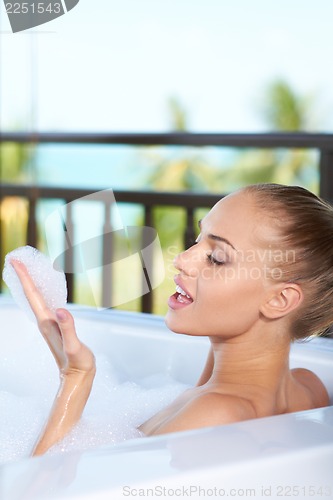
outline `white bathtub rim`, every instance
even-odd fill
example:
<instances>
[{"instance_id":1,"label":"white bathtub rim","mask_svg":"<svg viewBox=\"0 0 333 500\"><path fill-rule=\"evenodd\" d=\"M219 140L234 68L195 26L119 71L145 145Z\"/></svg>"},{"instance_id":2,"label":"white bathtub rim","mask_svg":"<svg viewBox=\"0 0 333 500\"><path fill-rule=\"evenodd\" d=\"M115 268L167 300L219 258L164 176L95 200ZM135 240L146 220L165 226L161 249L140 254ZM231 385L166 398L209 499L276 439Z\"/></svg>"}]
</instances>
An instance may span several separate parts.
<instances>
[{"instance_id":1,"label":"white bathtub rim","mask_svg":"<svg viewBox=\"0 0 333 500\"><path fill-rule=\"evenodd\" d=\"M222 485L240 483L249 485L253 477L263 474L266 482L280 481L290 479L290 468L297 472L293 477L299 481L303 478L304 484L323 481L333 486L330 466L333 458L333 408L327 408L274 417L270 417L210 428L132 440L112 447L105 447L71 454L37 457L2 466L2 478L4 491L13 491L22 480L28 477L35 478L36 471L47 473L50 481L57 481L57 486L50 497L46 493L44 498L86 498L97 498L96 494L105 495L118 492L125 485L137 488L161 483L172 486L194 482L212 484L222 478ZM300 442L286 441L286 449L271 450L267 453L257 453L256 447L266 441L260 437L267 432L275 435L280 431L286 433L302 423L314 427L323 431L311 445ZM57 475L60 470L73 460L77 461L79 473L70 485L62 484ZM231 460L225 447L225 441L230 432L234 433L233 439L238 447ZM244 444L244 438L250 428L251 437L256 426L255 439ZM217 452L214 457L214 452L207 441L207 436L215 444ZM303 468L312 462L312 468L303 475ZM207 463L207 453L212 453L211 461ZM186 454L179 459L177 452L183 453L184 449ZM193 440L197 440L196 448L191 447ZM237 442L237 432L241 435Z\"/></svg>"}]
</instances>

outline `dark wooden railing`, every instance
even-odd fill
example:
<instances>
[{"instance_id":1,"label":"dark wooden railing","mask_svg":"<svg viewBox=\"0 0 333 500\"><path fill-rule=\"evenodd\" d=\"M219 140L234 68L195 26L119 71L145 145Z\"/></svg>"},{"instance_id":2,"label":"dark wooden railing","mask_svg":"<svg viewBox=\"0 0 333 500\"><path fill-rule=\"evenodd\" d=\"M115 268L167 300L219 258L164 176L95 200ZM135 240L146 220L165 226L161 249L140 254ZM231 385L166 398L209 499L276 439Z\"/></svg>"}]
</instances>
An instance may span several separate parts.
<instances>
[{"instance_id":1,"label":"dark wooden railing","mask_svg":"<svg viewBox=\"0 0 333 500\"><path fill-rule=\"evenodd\" d=\"M103 253L108 255L109 261L112 248L110 240L112 233L110 218L110 205L106 197L101 199L96 190L55 187L32 186L24 185L2 184L0 192L0 202L3 197L14 196L21 197L28 200L28 220L26 244L37 247L38 233L36 211L39 200L48 199L60 199L66 206L66 217L64 221L67 232L71 231L73 225L70 202L89 196L87 203L98 200L104 203L104 212L105 216L103 230L101 234ZM165 192L137 191L139 192L112 190L113 195L117 203L129 203L142 206L144 210L144 226L153 227L153 209L158 206L181 207L185 210L186 216L184 239L184 248L193 243L195 237L194 216L195 210L199 208L208 208L215 204L221 197L221 195ZM110 276L102 274L102 306L108 307L112 301L111 297L112 293L110 281ZM142 295L141 302L141 311L146 312L152 312L153 291ZM66 273L68 289L68 301L73 302L74 280L76 276L72 273ZM65 269L74 269L73 252L66 253Z\"/></svg>"},{"instance_id":2,"label":"dark wooden railing","mask_svg":"<svg viewBox=\"0 0 333 500\"><path fill-rule=\"evenodd\" d=\"M333 203L333 134L282 133L266 134L206 134L184 133L154 134L101 134L71 133L22 133L6 132L0 134L0 142L15 142L36 145L44 143L71 144L123 144L141 146L155 145L204 146L219 146L239 148L299 148L319 150L320 196ZM117 203L131 203L140 205L144 207L144 225L153 227L153 209L158 206L183 207L186 212L186 226L183 245L188 246L194 237L194 213L197 208L211 207L222 195L214 195L191 193L157 192L145 191L113 191ZM27 243L36 247L38 238L37 231L36 209L39 199L60 199L67 204L85 196L91 195L97 190L20 185L2 184L0 194L0 199L9 196L19 196L27 199L29 204L29 214L27 234ZM103 279L102 305L110 304L111 289L109 281ZM152 292L142 296L141 311L151 312L152 308ZM69 302L73 299L74 274L68 274ZM107 215L109 211L105 209L106 216L103 237L110 232L110 221ZM69 208L66 214L67 219L66 226L71 225L71 216ZM68 259L72 258L69 253Z\"/></svg>"}]
</instances>

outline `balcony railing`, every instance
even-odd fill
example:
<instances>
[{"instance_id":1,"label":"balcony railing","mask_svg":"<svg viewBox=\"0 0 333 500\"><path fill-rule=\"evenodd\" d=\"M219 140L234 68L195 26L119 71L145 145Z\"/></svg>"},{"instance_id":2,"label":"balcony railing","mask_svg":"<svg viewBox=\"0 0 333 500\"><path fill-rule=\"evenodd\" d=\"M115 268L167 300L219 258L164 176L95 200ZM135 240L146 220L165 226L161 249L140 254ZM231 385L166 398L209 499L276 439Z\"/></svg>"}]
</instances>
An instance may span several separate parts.
<instances>
[{"instance_id":1,"label":"balcony railing","mask_svg":"<svg viewBox=\"0 0 333 500\"><path fill-rule=\"evenodd\" d=\"M0 142L9 142L24 143L36 145L44 143L71 144L121 144L141 146L153 145L204 146L219 146L243 148L287 148L318 149L319 154L320 195L329 201L333 202L333 134L282 133L268 134L201 134L183 133L161 134L112 134L60 133L6 133L0 134ZM195 234L194 222L196 209L210 207L224 195L207 194L140 191L113 191L117 203L131 203L141 205L144 210L144 225L153 227L153 208L160 206L183 207L186 213L186 225L184 237L184 246L188 246L193 239ZM66 205L85 196L92 195L96 190L11 184L2 184L0 194L0 200L11 195L28 199L29 211L26 243L32 246L37 246L37 224L36 209L39 199L61 199ZM107 203L105 207L105 218L103 232L103 253L110 252L110 241L105 238L112 231ZM109 306L112 294L112 286L108 277L103 276L102 291L102 305ZM145 312L152 312L153 291L142 295L141 310ZM73 301L74 280L74 274L67 274L69 301ZM73 223L71 217L70 209L67 208L65 226L70 229ZM72 263L67 260L65 268L69 269L73 268ZM65 258L72 259L74 255L69 253Z\"/></svg>"},{"instance_id":2,"label":"balcony railing","mask_svg":"<svg viewBox=\"0 0 333 500\"><path fill-rule=\"evenodd\" d=\"M211 195L187 193L177 193L142 191L137 192L112 190L116 203L129 203L139 205L144 208L144 226L154 227L152 214L155 206L184 207L186 214L186 229L184 235L184 245L186 249L195 240L194 211L199 208L211 207L220 199L222 195ZM94 194L96 190L63 188L50 187L3 184L1 188L0 199L9 196L17 196L28 200L28 219L26 244L37 247L38 233L36 212L38 200L47 199L55 199L62 200L66 205L66 216L63 224L68 234L72 232L73 224L70 203L89 195L89 202L95 201ZM110 238L112 231L110 220L110 207L107 199L103 200L99 199L104 205L105 220L102 235L102 249L103 256L107 255L109 263L111 261L112 245ZM112 302L112 290L110 276L103 273L102 278L102 306L108 307ZM141 304L141 312L152 312L153 290L142 295ZM73 302L74 283L75 274L66 272L68 291L68 301ZM65 269L74 269L73 253L67 251L66 256ZM67 243L64 239L64 250Z\"/></svg>"}]
</instances>

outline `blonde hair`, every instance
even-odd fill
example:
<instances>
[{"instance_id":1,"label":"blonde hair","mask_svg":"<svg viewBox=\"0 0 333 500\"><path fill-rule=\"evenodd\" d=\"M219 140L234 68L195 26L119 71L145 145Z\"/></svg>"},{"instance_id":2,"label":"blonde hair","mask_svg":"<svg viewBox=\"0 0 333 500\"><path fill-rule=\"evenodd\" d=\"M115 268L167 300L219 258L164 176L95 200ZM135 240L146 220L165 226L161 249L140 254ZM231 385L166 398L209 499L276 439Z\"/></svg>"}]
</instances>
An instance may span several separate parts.
<instances>
[{"instance_id":1,"label":"blonde hair","mask_svg":"<svg viewBox=\"0 0 333 500\"><path fill-rule=\"evenodd\" d=\"M300 284L304 294L304 301L296 313L292 326L292 339L301 339L313 335L320 335L327 331L333 323L333 207L317 196L304 188L296 186L287 186L276 184L256 184L244 188L245 192L253 196L256 206L264 210L264 215L268 216L275 226L279 237L279 245L285 255L293 251L294 258L292 262L286 258L280 265L282 272L281 280Z\"/></svg>"}]
</instances>

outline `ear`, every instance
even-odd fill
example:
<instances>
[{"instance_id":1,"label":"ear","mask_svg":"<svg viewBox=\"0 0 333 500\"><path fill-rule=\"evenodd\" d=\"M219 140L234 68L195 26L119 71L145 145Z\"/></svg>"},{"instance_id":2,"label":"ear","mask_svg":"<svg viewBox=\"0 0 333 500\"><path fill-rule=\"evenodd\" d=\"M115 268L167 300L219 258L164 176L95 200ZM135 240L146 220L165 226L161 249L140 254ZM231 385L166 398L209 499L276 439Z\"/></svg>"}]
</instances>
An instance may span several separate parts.
<instances>
[{"instance_id":1,"label":"ear","mask_svg":"<svg viewBox=\"0 0 333 500\"><path fill-rule=\"evenodd\" d=\"M265 303L261 306L260 310L264 316L270 319L276 319L285 316L297 308L303 302L303 293L301 288L299 285L292 283L280 283L271 291Z\"/></svg>"}]
</instances>

